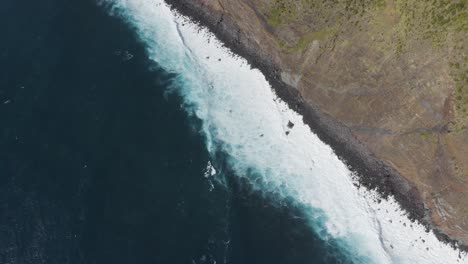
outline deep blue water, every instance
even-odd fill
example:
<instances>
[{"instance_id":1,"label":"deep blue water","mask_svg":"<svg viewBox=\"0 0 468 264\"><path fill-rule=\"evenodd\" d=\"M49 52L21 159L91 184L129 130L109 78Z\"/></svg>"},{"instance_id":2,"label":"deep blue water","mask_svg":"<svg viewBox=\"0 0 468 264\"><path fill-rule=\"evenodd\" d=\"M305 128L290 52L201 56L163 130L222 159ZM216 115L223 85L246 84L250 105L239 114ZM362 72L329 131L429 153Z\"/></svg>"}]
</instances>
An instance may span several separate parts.
<instances>
[{"instance_id":1,"label":"deep blue water","mask_svg":"<svg viewBox=\"0 0 468 264\"><path fill-rule=\"evenodd\" d=\"M225 174L227 185L221 185L204 177L209 158L199 127L199 121L187 115L177 94L165 93L173 77L148 60L142 43L138 42L135 33L122 21L109 15L92 0L71 1L57 0L28 1L3 0L0 9L0 24L3 30L0 37L0 263L127 263L270 263L337 263L346 262L339 252L317 239L296 208L287 202L280 206L271 206L262 195L249 190L248 186L229 173L229 168L216 168Z\"/></svg>"}]
</instances>

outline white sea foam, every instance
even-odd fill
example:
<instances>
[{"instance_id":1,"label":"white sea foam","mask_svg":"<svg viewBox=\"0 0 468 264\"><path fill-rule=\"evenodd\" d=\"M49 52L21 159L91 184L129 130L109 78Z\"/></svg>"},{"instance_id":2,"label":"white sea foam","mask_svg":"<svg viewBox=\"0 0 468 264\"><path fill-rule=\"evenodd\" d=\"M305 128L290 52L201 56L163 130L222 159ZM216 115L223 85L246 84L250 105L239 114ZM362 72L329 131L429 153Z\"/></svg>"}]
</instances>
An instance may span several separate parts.
<instances>
[{"instance_id":1,"label":"white sea foam","mask_svg":"<svg viewBox=\"0 0 468 264\"><path fill-rule=\"evenodd\" d=\"M209 32L170 10L163 0L100 0L109 8L111 13L121 16L135 28L147 47L150 58L160 64L165 70L177 74L177 87L186 100L186 109L202 120L209 152L221 151L229 155L229 164L240 177L247 177L258 190L273 193L278 199L289 198L302 205L313 226L321 237L337 241L350 257L360 262L383 263L468 263L467 256L439 241L432 232L427 233L421 225L410 222L393 198L377 203L377 193L353 186L353 175L328 146L319 140L302 121L302 117L293 111L277 97L260 71L251 68L245 60L232 54ZM295 125L292 129L288 127L289 120Z\"/></svg>"},{"instance_id":2,"label":"white sea foam","mask_svg":"<svg viewBox=\"0 0 468 264\"><path fill-rule=\"evenodd\" d=\"M215 176L217 172L216 171L216 170L212 164L211 161L208 161L204 174L205 179L206 178Z\"/></svg>"}]
</instances>

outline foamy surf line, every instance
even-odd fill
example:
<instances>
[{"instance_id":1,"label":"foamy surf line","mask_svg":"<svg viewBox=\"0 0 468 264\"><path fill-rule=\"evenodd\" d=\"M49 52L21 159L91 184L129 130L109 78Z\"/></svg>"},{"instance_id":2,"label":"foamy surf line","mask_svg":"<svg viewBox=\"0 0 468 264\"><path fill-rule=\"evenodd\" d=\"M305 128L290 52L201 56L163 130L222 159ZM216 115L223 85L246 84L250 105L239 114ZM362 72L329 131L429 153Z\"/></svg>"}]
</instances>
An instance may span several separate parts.
<instances>
[{"instance_id":1,"label":"foamy surf line","mask_svg":"<svg viewBox=\"0 0 468 264\"><path fill-rule=\"evenodd\" d=\"M302 117L290 109L283 101L278 98L261 72L250 67L245 59L235 56L220 43L213 34L170 9L163 0L101 0L113 14L120 16L133 26L146 46L150 57L166 70L177 74L175 89L184 97L186 109L203 121L203 127L208 149L212 154L221 150L229 155L229 165L239 176L249 178L257 191L274 192L278 199L290 198L302 205L306 214L310 216L311 226L324 227L326 232L318 232L324 240L331 239L338 241L340 245L356 262L385 263L468 263L467 255L438 240L432 232L427 233L422 225L411 222L392 197L379 203L377 193L356 187L352 173L338 158L329 146L320 141L302 121Z\"/></svg>"}]
</instances>

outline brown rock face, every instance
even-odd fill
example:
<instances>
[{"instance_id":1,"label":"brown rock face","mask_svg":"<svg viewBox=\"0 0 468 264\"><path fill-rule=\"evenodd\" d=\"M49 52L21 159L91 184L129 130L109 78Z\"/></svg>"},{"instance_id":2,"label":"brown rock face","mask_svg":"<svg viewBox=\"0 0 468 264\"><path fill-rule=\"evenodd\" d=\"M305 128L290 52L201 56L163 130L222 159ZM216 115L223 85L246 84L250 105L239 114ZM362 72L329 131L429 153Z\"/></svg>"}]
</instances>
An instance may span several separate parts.
<instances>
[{"instance_id":1,"label":"brown rock face","mask_svg":"<svg viewBox=\"0 0 468 264\"><path fill-rule=\"evenodd\" d=\"M439 230L453 238L468 245L468 71L466 54L467 48L468 9L464 1L450 1L436 0L432 2L413 0L367 0L363 1L345 0L332 1L300 0L194 0L189 4L207 13L225 27L238 28L238 32L231 32L239 43L280 68L282 81L298 90L303 98L349 128L357 139L377 157L391 166L405 178L416 186L430 212L430 219Z\"/></svg>"}]
</instances>

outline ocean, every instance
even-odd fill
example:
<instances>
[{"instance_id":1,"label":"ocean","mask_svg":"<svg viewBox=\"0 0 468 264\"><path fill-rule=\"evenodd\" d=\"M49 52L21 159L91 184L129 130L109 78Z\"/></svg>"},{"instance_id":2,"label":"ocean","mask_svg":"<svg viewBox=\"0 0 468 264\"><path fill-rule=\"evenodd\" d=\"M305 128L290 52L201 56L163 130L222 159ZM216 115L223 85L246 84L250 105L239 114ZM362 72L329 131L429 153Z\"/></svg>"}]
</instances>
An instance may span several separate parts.
<instances>
[{"instance_id":1,"label":"ocean","mask_svg":"<svg viewBox=\"0 0 468 264\"><path fill-rule=\"evenodd\" d=\"M262 74L223 47L208 31L171 11L163 0L94 0L66 1L54 0L32 1L4 0L0 9L0 22L4 27L0 46L0 263L168 263L209 264L220 263L466 263L466 256L439 241L418 224L410 222L393 200L377 202L379 194L354 186L354 176L336 156L331 148L321 142L289 107L276 96Z\"/></svg>"}]
</instances>

